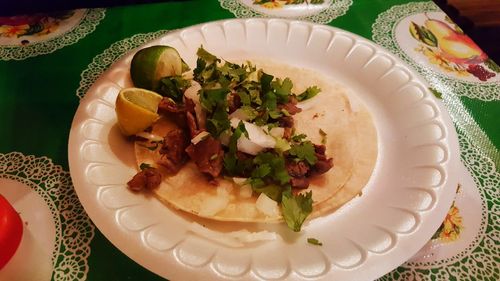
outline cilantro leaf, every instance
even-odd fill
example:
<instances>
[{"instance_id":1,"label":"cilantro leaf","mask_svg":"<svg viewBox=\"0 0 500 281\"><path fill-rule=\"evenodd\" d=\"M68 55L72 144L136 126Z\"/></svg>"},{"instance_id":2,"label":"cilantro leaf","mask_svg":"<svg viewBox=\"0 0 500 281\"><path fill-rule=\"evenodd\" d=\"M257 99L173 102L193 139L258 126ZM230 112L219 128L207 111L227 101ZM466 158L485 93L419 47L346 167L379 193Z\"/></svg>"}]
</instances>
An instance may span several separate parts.
<instances>
[{"instance_id":1,"label":"cilantro leaf","mask_svg":"<svg viewBox=\"0 0 500 281\"><path fill-rule=\"evenodd\" d=\"M239 138L240 138L242 134L248 134L245 127L243 122L241 120L231 136L230 139L228 146L229 150L228 153L225 153L223 161L224 163L224 167L229 174L231 175L235 175L238 170L238 165L237 167L238 162L237 153L237 142Z\"/></svg>"},{"instance_id":2,"label":"cilantro leaf","mask_svg":"<svg viewBox=\"0 0 500 281\"><path fill-rule=\"evenodd\" d=\"M324 146L326 144L327 140L327 133L320 128L319 131L319 133L321 137L321 142Z\"/></svg>"},{"instance_id":3,"label":"cilantro leaf","mask_svg":"<svg viewBox=\"0 0 500 281\"><path fill-rule=\"evenodd\" d=\"M238 109L242 110L246 117L246 121L251 121L255 119L258 116L259 112L255 109L253 107L244 105L245 106L242 106Z\"/></svg>"},{"instance_id":4,"label":"cilantro leaf","mask_svg":"<svg viewBox=\"0 0 500 281\"><path fill-rule=\"evenodd\" d=\"M199 47L197 51L197 56L201 59L205 61L206 63L211 64L215 63L220 61L216 56L212 54L207 51L202 47Z\"/></svg>"},{"instance_id":5,"label":"cilantro leaf","mask_svg":"<svg viewBox=\"0 0 500 281\"><path fill-rule=\"evenodd\" d=\"M260 165L255 169L254 169L252 173L252 177L257 178L263 178L269 174L271 173L271 168L269 164L265 163Z\"/></svg>"},{"instance_id":6,"label":"cilantro leaf","mask_svg":"<svg viewBox=\"0 0 500 281\"><path fill-rule=\"evenodd\" d=\"M285 78L282 82L281 79L276 79L275 81L271 82L271 86L274 90L277 98L280 103L284 103L288 102L289 96L291 94L291 90L293 86L292 82L289 78Z\"/></svg>"},{"instance_id":7,"label":"cilantro leaf","mask_svg":"<svg viewBox=\"0 0 500 281\"><path fill-rule=\"evenodd\" d=\"M139 168L140 168L141 171L146 169L151 168L151 165L146 163L141 163Z\"/></svg>"},{"instance_id":8,"label":"cilantro leaf","mask_svg":"<svg viewBox=\"0 0 500 281\"><path fill-rule=\"evenodd\" d=\"M282 116L282 112L278 110L274 109L276 110L270 110L269 113L269 117L274 118L272 119L277 119L281 117Z\"/></svg>"},{"instance_id":9,"label":"cilantro leaf","mask_svg":"<svg viewBox=\"0 0 500 281\"><path fill-rule=\"evenodd\" d=\"M250 106L251 102L251 100L250 96L246 91L242 90L241 91L237 91L239 92L237 93L240 99L241 103L245 106Z\"/></svg>"},{"instance_id":10,"label":"cilantro leaf","mask_svg":"<svg viewBox=\"0 0 500 281\"><path fill-rule=\"evenodd\" d=\"M288 184L290 177L286 169L284 157L280 155L269 152L262 152L255 157L253 161L255 165L260 166L258 165L268 164L271 168L271 170L267 177L281 185Z\"/></svg>"},{"instance_id":11,"label":"cilantro leaf","mask_svg":"<svg viewBox=\"0 0 500 281\"><path fill-rule=\"evenodd\" d=\"M277 107L277 98L275 94L272 92L270 91L265 94L264 93L262 107L267 109L270 110L275 110Z\"/></svg>"},{"instance_id":12,"label":"cilantro leaf","mask_svg":"<svg viewBox=\"0 0 500 281\"><path fill-rule=\"evenodd\" d=\"M273 184L269 184L271 185L263 186L253 186L252 184L252 190L256 192L257 193L262 193L266 194L269 198L279 203L281 201L283 189L281 186Z\"/></svg>"},{"instance_id":13,"label":"cilantro leaf","mask_svg":"<svg viewBox=\"0 0 500 281\"><path fill-rule=\"evenodd\" d=\"M292 145L290 151L289 149L289 154L298 158L302 160L306 160L310 165L314 165L317 161L317 158L315 154L315 150L313 145L310 141L306 141L299 144L294 144Z\"/></svg>"},{"instance_id":14,"label":"cilantro leaf","mask_svg":"<svg viewBox=\"0 0 500 281\"><path fill-rule=\"evenodd\" d=\"M301 142L308 136L304 134L300 134L298 135L293 135L291 139L293 140L291 141L297 142Z\"/></svg>"},{"instance_id":15,"label":"cilantro leaf","mask_svg":"<svg viewBox=\"0 0 500 281\"><path fill-rule=\"evenodd\" d=\"M318 239L314 238L307 238L307 242L310 244L317 245L317 246L321 246L323 245L322 242L321 243Z\"/></svg>"},{"instance_id":16,"label":"cilantro leaf","mask_svg":"<svg viewBox=\"0 0 500 281\"><path fill-rule=\"evenodd\" d=\"M266 73L262 72L262 74L260 80L261 87L262 91L262 93L266 93L270 91L271 89L271 83L274 78L275 77Z\"/></svg>"},{"instance_id":17,"label":"cilantro leaf","mask_svg":"<svg viewBox=\"0 0 500 281\"><path fill-rule=\"evenodd\" d=\"M186 89L191 85L190 81L185 79L181 76L173 76L169 77L165 77L160 80L160 84L158 89L158 93L164 97L168 97L177 102L182 102L183 94Z\"/></svg>"},{"instance_id":18,"label":"cilantro leaf","mask_svg":"<svg viewBox=\"0 0 500 281\"><path fill-rule=\"evenodd\" d=\"M206 127L208 132L214 136L219 136L222 132L231 127L230 122L228 116L228 112L226 111L227 105L227 101L222 101L224 102L218 102L212 115L211 118L207 118L207 120Z\"/></svg>"},{"instance_id":19,"label":"cilantro leaf","mask_svg":"<svg viewBox=\"0 0 500 281\"><path fill-rule=\"evenodd\" d=\"M303 101L311 98L315 96L319 93L320 93L321 89L316 86L311 86L313 87L308 87L305 91L297 96L297 100L299 101Z\"/></svg>"},{"instance_id":20,"label":"cilantro leaf","mask_svg":"<svg viewBox=\"0 0 500 281\"><path fill-rule=\"evenodd\" d=\"M200 96L200 102L203 108L209 112L212 112L217 105L218 103L222 103L227 102L226 98L229 91L227 88L217 88L215 89L203 89L199 92Z\"/></svg>"},{"instance_id":21,"label":"cilantro leaf","mask_svg":"<svg viewBox=\"0 0 500 281\"><path fill-rule=\"evenodd\" d=\"M310 191L305 194L292 195L291 191L287 190L282 193L282 197L281 208L283 217L289 228L296 232L299 232L303 223L307 217L312 211L312 192Z\"/></svg>"},{"instance_id":22,"label":"cilantro leaf","mask_svg":"<svg viewBox=\"0 0 500 281\"><path fill-rule=\"evenodd\" d=\"M247 74L246 67L242 67L236 64L231 63L229 62L225 62L224 65L219 68L219 70L221 74L230 78L230 81L238 82L243 80L246 78Z\"/></svg>"}]
</instances>

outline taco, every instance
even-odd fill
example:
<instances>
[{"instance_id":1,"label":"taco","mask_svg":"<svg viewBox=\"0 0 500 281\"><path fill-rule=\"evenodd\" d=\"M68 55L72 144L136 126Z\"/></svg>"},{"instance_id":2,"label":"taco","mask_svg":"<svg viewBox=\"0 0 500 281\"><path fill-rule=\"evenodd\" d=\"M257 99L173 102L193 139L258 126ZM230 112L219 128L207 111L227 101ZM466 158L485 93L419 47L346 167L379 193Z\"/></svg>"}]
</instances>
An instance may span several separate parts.
<instances>
[{"instance_id":1,"label":"taco","mask_svg":"<svg viewBox=\"0 0 500 281\"><path fill-rule=\"evenodd\" d=\"M334 210L361 192L372 172L377 155L377 143L376 132L370 115L364 106L347 95L345 88L332 82L326 77L314 71L256 59L251 62L236 64L222 61L200 48L197 67L193 70L192 79L185 74L183 79L191 81L191 87L182 88L183 98L166 97L160 103L159 110L161 117L147 132L141 133L135 143L135 153L138 165L144 174L152 170L161 175L161 180L152 191L161 201L177 209L206 218L223 221L258 222L278 222L283 220L297 232L307 215L318 216ZM212 97L218 95L223 97L218 101Z\"/></svg>"}]
</instances>

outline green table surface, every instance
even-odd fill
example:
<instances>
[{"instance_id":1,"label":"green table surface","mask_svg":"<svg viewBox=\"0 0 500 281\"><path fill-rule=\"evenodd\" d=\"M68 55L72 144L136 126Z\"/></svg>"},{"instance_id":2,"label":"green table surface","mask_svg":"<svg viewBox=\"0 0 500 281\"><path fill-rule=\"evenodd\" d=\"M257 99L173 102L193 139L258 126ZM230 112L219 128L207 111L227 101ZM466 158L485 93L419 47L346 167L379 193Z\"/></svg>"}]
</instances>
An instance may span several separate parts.
<instances>
[{"instance_id":1,"label":"green table surface","mask_svg":"<svg viewBox=\"0 0 500 281\"><path fill-rule=\"evenodd\" d=\"M94 30L75 42L47 54L42 54L21 59L0 59L0 153L19 152L25 155L45 156L68 171L68 139L72 120L79 103L76 92L80 85L82 71L88 67L96 56L100 55L114 43L140 33L149 33L161 30L174 30L200 23L223 19L236 18L230 11L221 7L220 2L215 0L195 0L193 1L172 1L160 3L115 7L106 9L104 18L96 25ZM96 229L91 245L91 253L88 259L87 280L162 280L162 278L142 267L130 259L116 248ZM500 96L497 83L493 99L487 100L463 96L451 89L442 95L454 95L458 97L463 107L486 138L477 137L475 143L496 166L494 173L498 173L500 138ZM372 27L379 15L394 6L413 2L405 0L353 0L346 14L332 20L326 24L353 32L371 40L373 33ZM490 204L498 204L498 198L491 198ZM494 250L495 260L499 263L498 252ZM491 276L498 278L498 270Z\"/></svg>"}]
</instances>

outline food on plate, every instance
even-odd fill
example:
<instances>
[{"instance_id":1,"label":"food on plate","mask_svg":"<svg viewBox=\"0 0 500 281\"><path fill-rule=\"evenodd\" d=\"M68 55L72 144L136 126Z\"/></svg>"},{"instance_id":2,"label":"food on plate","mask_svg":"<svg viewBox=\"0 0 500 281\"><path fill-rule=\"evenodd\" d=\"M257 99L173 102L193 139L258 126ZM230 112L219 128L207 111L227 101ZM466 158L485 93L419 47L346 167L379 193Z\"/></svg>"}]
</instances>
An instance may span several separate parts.
<instances>
[{"instance_id":1,"label":"food on plate","mask_svg":"<svg viewBox=\"0 0 500 281\"><path fill-rule=\"evenodd\" d=\"M127 88L121 90L118 95L116 100L115 107L119 128L124 135L130 136L141 132L152 125L159 117L157 112L159 104L163 97L155 92L137 88Z\"/></svg>"},{"instance_id":2,"label":"food on plate","mask_svg":"<svg viewBox=\"0 0 500 281\"><path fill-rule=\"evenodd\" d=\"M376 133L370 115L362 104L348 98L345 89L313 71L255 58L249 61L235 63L223 60L199 47L196 66L192 71L183 66L180 74L176 72L157 78L150 88L162 96L157 112L160 117L148 128L135 134L135 155L140 170L127 185L134 191L150 190L162 201L175 208L203 217L222 221L273 222L285 221L289 228L299 232L303 223L311 214L317 216L337 208L360 192L370 177L376 158ZM183 61L177 51L161 48L179 56L163 56L158 63L165 69L171 63L176 66ZM141 69L136 58L142 50L135 55L131 68ZM338 192L342 199L335 199ZM347 185L348 191L341 192Z\"/></svg>"},{"instance_id":3,"label":"food on plate","mask_svg":"<svg viewBox=\"0 0 500 281\"><path fill-rule=\"evenodd\" d=\"M157 45L139 50L133 58L130 70L131 78L135 86L138 87L151 90L156 88L163 77L168 77L181 75L187 68L187 66L178 53L176 49L168 46Z\"/></svg>"}]
</instances>

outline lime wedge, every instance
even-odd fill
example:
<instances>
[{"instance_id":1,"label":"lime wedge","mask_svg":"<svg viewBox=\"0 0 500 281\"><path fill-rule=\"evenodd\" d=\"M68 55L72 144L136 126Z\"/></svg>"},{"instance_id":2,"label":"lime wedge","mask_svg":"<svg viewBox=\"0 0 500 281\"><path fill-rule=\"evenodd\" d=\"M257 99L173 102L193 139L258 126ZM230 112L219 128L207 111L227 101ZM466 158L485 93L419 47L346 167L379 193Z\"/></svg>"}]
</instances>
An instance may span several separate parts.
<instances>
[{"instance_id":1,"label":"lime wedge","mask_svg":"<svg viewBox=\"0 0 500 281\"><path fill-rule=\"evenodd\" d=\"M115 109L117 116L119 126L122 133L127 136L133 135L144 130L153 124L159 117L157 113L158 105L162 98L162 96L154 92L148 90L137 88L125 88L120 91L115 102Z\"/></svg>"},{"instance_id":2,"label":"lime wedge","mask_svg":"<svg viewBox=\"0 0 500 281\"><path fill-rule=\"evenodd\" d=\"M161 78L170 76L181 75L185 66L179 54L176 49L168 46L158 45L148 47L140 50L135 54L132 60L130 69L131 77L135 87L151 90L157 90Z\"/></svg>"}]
</instances>

